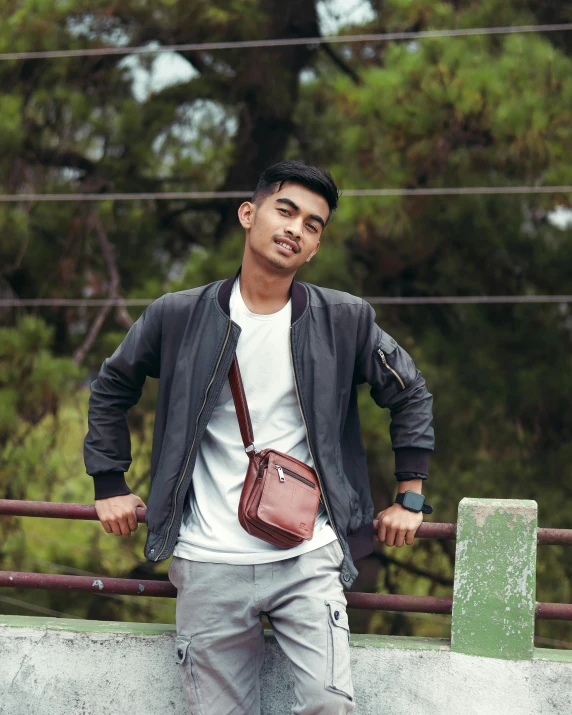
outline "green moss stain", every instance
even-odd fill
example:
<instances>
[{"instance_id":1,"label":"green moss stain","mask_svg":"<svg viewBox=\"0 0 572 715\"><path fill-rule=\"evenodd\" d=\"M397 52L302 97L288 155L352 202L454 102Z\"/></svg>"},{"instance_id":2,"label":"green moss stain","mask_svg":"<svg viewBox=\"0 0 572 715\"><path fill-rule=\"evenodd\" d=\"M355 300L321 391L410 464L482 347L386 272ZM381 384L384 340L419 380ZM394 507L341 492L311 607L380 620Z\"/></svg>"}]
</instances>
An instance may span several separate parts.
<instances>
[{"instance_id":1,"label":"green moss stain","mask_svg":"<svg viewBox=\"0 0 572 715\"><path fill-rule=\"evenodd\" d=\"M460 502L458 519L451 645L453 651L469 654L513 660L530 660L533 656L535 610L537 523L537 502L526 500L466 499Z\"/></svg>"},{"instance_id":2,"label":"green moss stain","mask_svg":"<svg viewBox=\"0 0 572 715\"><path fill-rule=\"evenodd\" d=\"M0 627L38 628L48 630L103 633L115 633L133 635L167 635L175 632L175 626L171 624L141 623L131 622L86 620L77 619L0 615Z\"/></svg>"}]
</instances>

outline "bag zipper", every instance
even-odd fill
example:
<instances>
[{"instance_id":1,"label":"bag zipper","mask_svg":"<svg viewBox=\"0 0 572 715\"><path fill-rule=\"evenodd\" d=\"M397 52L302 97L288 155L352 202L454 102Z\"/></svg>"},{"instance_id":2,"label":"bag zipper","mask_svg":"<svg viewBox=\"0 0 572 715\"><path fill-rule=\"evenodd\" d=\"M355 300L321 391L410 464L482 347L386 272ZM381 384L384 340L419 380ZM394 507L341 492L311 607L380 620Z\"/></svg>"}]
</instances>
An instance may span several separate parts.
<instances>
[{"instance_id":1,"label":"bag zipper","mask_svg":"<svg viewBox=\"0 0 572 715\"><path fill-rule=\"evenodd\" d=\"M174 521L176 510L176 504L179 490L184 479L190 460L195 443L198 430L199 421L207 401L208 394L217 374L230 334L232 324L232 320L229 320L226 336L212 376L207 386L204 397L203 402L196 419L195 428L193 439L182 474L177 484L173 499L172 516L167 531L163 546L155 560L159 560L167 545L171 528Z\"/></svg>"},{"instance_id":2,"label":"bag zipper","mask_svg":"<svg viewBox=\"0 0 572 715\"><path fill-rule=\"evenodd\" d=\"M275 464L276 469L279 475L280 482L285 482L284 471L290 476L298 480L315 489L315 484L290 470L285 467Z\"/></svg>"},{"instance_id":3,"label":"bag zipper","mask_svg":"<svg viewBox=\"0 0 572 715\"><path fill-rule=\"evenodd\" d=\"M384 366L388 368L394 375L400 384L403 390L405 389L405 385L402 379L395 369L390 366L383 351L380 349L378 349L377 352L379 355Z\"/></svg>"},{"instance_id":4,"label":"bag zipper","mask_svg":"<svg viewBox=\"0 0 572 715\"><path fill-rule=\"evenodd\" d=\"M309 452L313 462L320 489L320 499L324 505L329 519L330 525L335 534L345 557L345 554L337 528L331 512L327 498L324 490L323 483L318 470L316 461L313 454L307 425L299 393L293 357L292 338L292 326L290 326L290 339L289 344L291 361L296 395L305 429Z\"/></svg>"}]
</instances>

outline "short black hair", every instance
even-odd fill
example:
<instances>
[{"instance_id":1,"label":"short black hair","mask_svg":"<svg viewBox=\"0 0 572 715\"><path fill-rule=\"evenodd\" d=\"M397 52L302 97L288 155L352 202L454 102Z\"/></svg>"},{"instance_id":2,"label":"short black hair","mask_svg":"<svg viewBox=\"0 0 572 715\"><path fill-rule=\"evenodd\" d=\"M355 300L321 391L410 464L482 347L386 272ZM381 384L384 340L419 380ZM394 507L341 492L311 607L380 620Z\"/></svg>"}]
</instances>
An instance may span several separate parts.
<instances>
[{"instance_id":1,"label":"short black hair","mask_svg":"<svg viewBox=\"0 0 572 715\"><path fill-rule=\"evenodd\" d=\"M298 161L290 160L277 163L269 167L264 171L259 180L251 200L254 203L262 200L280 190L285 183L297 183L322 196L328 204L329 210L328 220L337 207L339 195L335 182L329 172L319 167L308 165Z\"/></svg>"}]
</instances>

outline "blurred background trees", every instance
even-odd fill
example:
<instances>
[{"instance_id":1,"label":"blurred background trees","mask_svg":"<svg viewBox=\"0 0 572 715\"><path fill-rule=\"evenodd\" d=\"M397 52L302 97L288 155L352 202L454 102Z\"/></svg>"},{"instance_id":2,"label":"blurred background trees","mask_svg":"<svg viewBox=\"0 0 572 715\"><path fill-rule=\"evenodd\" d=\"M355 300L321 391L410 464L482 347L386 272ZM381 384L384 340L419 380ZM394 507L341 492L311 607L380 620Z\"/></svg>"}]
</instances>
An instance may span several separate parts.
<instances>
[{"instance_id":1,"label":"blurred background trees","mask_svg":"<svg viewBox=\"0 0 572 715\"><path fill-rule=\"evenodd\" d=\"M0 61L0 184L2 193L82 193L252 190L263 168L285 157L329 167L341 189L572 185L572 33L562 32L180 52L176 53ZM572 428L571 311L567 303L539 304L378 306L378 322L411 352L434 393L437 448L427 489L438 521L456 521L456 505L463 496L537 499L541 526L570 527ZM570 193L551 195L343 197L316 259L299 277L364 296L572 295L572 230L566 225ZM0 203L0 298L150 298L232 275L240 262L243 237L235 218L239 199ZM1 52L112 46L156 46L191 43L572 22L572 2L388 0L309 0L123 1L2 2ZM3 497L90 502L92 481L84 475L81 449L86 428L87 384L142 310L83 307L0 308L0 489ZM1 568L164 577L167 568L142 562L142 529L130 541L107 538L98 525L1 519ZM412 550L380 550L363 562L357 589L440 595L451 593L454 551L451 544L419 541ZM2 608L7 612L28 613L15 599L37 609L85 617L172 621L175 604L166 601L4 590ZM385 416L362 392L362 422L377 506L382 509L393 497L393 463ZM131 411L134 459L127 481L145 500L155 389L150 380L140 404ZM570 601L572 550L543 546L539 556L539 600ZM352 613L354 630L426 635L447 634L447 618ZM539 622L541 642L572 640L567 624Z\"/></svg>"}]
</instances>

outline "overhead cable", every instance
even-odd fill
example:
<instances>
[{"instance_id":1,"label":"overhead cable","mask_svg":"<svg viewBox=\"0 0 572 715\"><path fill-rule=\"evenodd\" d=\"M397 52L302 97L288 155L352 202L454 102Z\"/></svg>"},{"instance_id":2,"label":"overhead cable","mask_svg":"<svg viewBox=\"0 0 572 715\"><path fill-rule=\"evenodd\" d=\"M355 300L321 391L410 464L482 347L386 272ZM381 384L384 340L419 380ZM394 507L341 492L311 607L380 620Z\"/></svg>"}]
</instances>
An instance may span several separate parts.
<instances>
[{"instance_id":1,"label":"overhead cable","mask_svg":"<svg viewBox=\"0 0 572 715\"><path fill-rule=\"evenodd\" d=\"M547 304L554 303L559 304L572 303L572 295L507 295L489 296L480 296L386 297L382 296L364 297L363 300L371 304L386 305L402 305L469 304ZM0 299L0 308L19 307L98 307L107 306L146 307L158 298L125 299L53 299Z\"/></svg>"},{"instance_id":2,"label":"overhead cable","mask_svg":"<svg viewBox=\"0 0 572 715\"><path fill-rule=\"evenodd\" d=\"M0 596L0 602L1 602L16 606L46 615L61 618L77 619L81 617L63 612L58 611L44 607L24 601L20 599L16 599L8 596Z\"/></svg>"},{"instance_id":3,"label":"overhead cable","mask_svg":"<svg viewBox=\"0 0 572 715\"><path fill-rule=\"evenodd\" d=\"M252 197L253 191L191 191L185 192L93 193L46 193L0 194L0 202L85 201L130 200L198 200L239 198L248 199ZM562 186L532 186L480 187L418 188L414 189L398 188L376 189L355 189L341 190L341 197L379 197L402 196L435 196L458 195L500 195L572 193L572 185Z\"/></svg>"},{"instance_id":4,"label":"overhead cable","mask_svg":"<svg viewBox=\"0 0 572 715\"><path fill-rule=\"evenodd\" d=\"M463 296L409 297L364 297L365 301L371 304L389 304L405 305L428 304L535 304L558 303L572 303L572 295L519 295L517 296Z\"/></svg>"},{"instance_id":5,"label":"overhead cable","mask_svg":"<svg viewBox=\"0 0 572 715\"><path fill-rule=\"evenodd\" d=\"M69 50L34 51L21 52L0 53L0 60L54 59L59 58L140 54L156 54L168 52L210 51L232 49L264 48L341 43L355 43L402 40L414 40L449 37L461 37L466 36L518 34L522 33L572 31L572 23L555 24L450 29L409 32L400 32L297 38L281 38L256 40L217 42L187 43L155 47L143 46L106 47Z\"/></svg>"}]
</instances>

